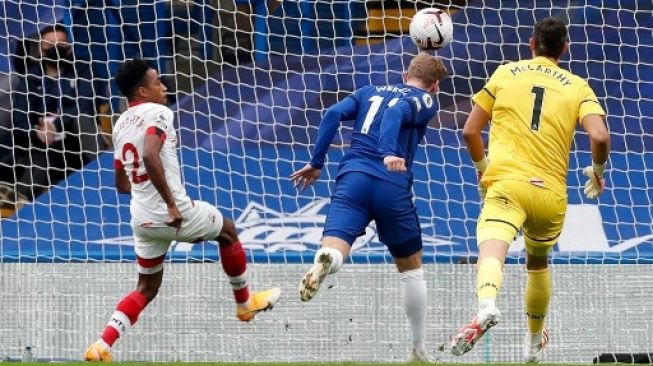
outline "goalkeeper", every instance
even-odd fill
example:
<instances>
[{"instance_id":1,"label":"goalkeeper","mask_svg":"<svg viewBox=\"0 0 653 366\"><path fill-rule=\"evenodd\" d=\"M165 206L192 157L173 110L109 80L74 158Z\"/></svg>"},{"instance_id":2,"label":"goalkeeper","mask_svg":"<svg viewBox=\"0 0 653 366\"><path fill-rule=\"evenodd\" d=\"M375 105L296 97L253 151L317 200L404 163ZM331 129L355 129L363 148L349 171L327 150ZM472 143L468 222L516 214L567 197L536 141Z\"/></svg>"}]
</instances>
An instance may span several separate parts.
<instances>
[{"instance_id":1,"label":"goalkeeper","mask_svg":"<svg viewBox=\"0 0 653 366\"><path fill-rule=\"evenodd\" d=\"M295 184L303 189L319 178L327 150L341 122L354 119L354 131L350 147L340 163L336 185L326 220L321 249L316 253L313 267L305 274L300 285L300 299L307 302L314 297L325 277L338 271L349 254L353 241L363 233L371 220L375 220L381 241L386 245L394 258L401 277L401 294L412 333L413 349L411 357L413 361L425 361L429 360L424 347L426 310L427 306L426 288L422 268L422 245L421 232L412 196L412 163L417 147L425 133L428 123L436 114L438 107L431 94L436 91L440 80L447 72L441 60L422 52L411 61L403 84L363 87L328 109L321 122L315 147L310 163L290 176Z\"/></svg>"},{"instance_id":2,"label":"goalkeeper","mask_svg":"<svg viewBox=\"0 0 653 366\"><path fill-rule=\"evenodd\" d=\"M451 346L452 354L461 355L469 351L483 334L498 322L500 313L494 302L502 282L503 268L509 245L523 227L526 249L527 280L525 298L528 331L525 338L524 355L526 362L540 362L548 337L545 320L551 295L551 279L547 264L548 254L556 243L562 230L567 205L566 184L570 147L577 122L589 134L593 164L582 171L588 178L584 192L588 198L595 199L603 192L604 184L603 175L609 152L609 135L604 120L605 113L587 82L579 77L558 67L559 57L568 50L567 31L563 22L553 18L548 18L536 24L529 44L534 58L499 66L485 86L473 98L475 104L465 124L463 134L470 155L478 172L480 190L484 203L477 225L477 238L479 250L477 277L478 312L469 324L463 326L453 338ZM487 159L481 132L491 119L488 155Z\"/></svg>"}]
</instances>

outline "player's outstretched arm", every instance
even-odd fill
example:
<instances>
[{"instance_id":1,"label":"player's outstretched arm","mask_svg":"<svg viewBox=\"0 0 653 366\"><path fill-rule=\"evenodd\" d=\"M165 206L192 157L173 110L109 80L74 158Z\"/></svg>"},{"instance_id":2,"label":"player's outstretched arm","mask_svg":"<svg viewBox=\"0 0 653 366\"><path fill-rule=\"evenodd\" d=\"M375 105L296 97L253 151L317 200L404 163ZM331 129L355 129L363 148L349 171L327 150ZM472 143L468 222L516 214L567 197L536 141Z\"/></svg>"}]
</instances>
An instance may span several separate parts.
<instances>
[{"instance_id":1,"label":"player's outstretched arm","mask_svg":"<svg viewBox=\"0 0 653 366\"><path fill-rule=\"evenodd\" d=\"M610 138L609 133L602 117L597 114L590 114L582 118L581 122L583 127L588 134L590 139L592 155L592 165L584 168L582 173L588 177L585 187L584 192L587 197L591 199L597 198L604 191L604 182L603 175L605 170L605 166L609 155L610 143Z\"/></svg>"},{"instance_id":2,"label":"player's outstretched arm","mask_svg":"<svg viewBox=\"0 0 653 366\"><path fill-rule=\"evenodd\" d=\"M160 156L160 152L164 143L158 134L149 134L145 136L144 145L144 150L143 159L148 177L155 187L168 207L168 213L171 219L167 224L172 227L176 227L179 232L183 218L177 207L172 194L166 180L162 162Z\"/></svg>"},{"instance_id":3,"label":"player's outstretched arm","mask_svg":"<svg viewBox=\"0 0 653 366\"><path fill-rule=\"evenodd\" d=\"M467 148L473 163L477 171L479 183L479 192L483 200L486 192L485 187L480 182L482 176L489 165L485 153L485 146L482 137L482 132L490 120L491 115L478 105L474 105L464 126L463 135Z\"/></svg>"},{"instance_id":4,"label":"player's outstretched arm","mask_svg":"<svg viewBox=\"0 0 653 366\"><path fill-rule=\"evenodd\" d=\"M301 169L291 174L290 178L296 188L302 191L317 181L320 175L329 146L335 135L340 124L344 120L350 120L355 118L358 106L358 103L354 97L350 96L332 106L327 110L321 121L316 142L310 162Z\"/></svg>"},{"instance_id":5,"label":"player's outstretched arm","mask_svg":"<svg viewBox=\"0 0 653 366\"><path fill-rule=\"evenodd\" d=\"M340 124L344 120L350 120L355 118L358 106L357 100L350 96L329 108L321 120L317 138L310 163L314 168L320 169L323 167L326 154Z\"/></svg>"}]
</instances>

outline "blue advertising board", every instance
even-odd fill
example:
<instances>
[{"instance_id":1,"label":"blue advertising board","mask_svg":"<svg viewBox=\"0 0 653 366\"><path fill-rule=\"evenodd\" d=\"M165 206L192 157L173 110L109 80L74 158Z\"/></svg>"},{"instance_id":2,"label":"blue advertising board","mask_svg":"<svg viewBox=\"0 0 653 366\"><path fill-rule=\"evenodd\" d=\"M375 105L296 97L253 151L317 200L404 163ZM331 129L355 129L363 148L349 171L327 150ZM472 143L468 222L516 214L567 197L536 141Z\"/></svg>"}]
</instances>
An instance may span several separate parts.
<instances>
[{"instance_id":1,"label":"blue advertising board","mask_svg":"<svg viewBox=\"0 0 653 366\"><path fill-rule=\"evenodd\" d=\"M249 252L251 261L259 263L278 262L285 263L310 261L314 250L318 249L331 185L326 178L335 176L335 163L329 164L321 182L304 193L297 192L287 178L292 171L302 166L309 156L305 151L283 147L274 149L245 149L224 154L183 148L181 156L189 196L218 205L225 215L235 220L241 240ZM118 194L113 187L112 154L107 152L82 172L71 176L66 183L55 187L32 204L25 206L13 217L2 221L0 255L3 261L44 262L122 261L134 259L129 221L129 196ZM650 225L651 209L647 197L651 192L646 183L653 173L638 175L629 174L625 171L636 162L652 167L653 154L637 154L635 160L615 153L608 176L609 187L597 204L582 197L578 166L572 164L570 178L570 205L564 232L554 252L554 260L559 263L653 263L653 232ZM423 230L425 262L467 262L475 256L476 248L474 227L480 206L473 169L467 165L459 167L465 162L460 149L429 147L421 150L416 160L429 162L417 167L414 187L416 202ZM354 246L353 262L382 263L391 261L372 224ZM169 254L172 261L217 261L218 252L214 243L174 243ZM518 240L511 253L511 261L520 261L523 256L523 243ZM336 149L328 157L336 162L342 150ZM589 156L575 155L572 161L589 161Z\"/></svg>"}]
</instances>

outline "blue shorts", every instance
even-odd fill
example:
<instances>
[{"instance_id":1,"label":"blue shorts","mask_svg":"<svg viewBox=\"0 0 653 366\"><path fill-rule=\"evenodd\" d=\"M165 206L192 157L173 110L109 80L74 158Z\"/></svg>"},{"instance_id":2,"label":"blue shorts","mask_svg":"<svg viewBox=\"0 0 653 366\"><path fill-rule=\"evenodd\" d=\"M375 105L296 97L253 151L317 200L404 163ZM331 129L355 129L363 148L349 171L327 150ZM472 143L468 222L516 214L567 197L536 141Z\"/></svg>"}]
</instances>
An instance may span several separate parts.
<instances>
[{"instance_id":1,"label":"blue shorts","mask_svg":"<svg viewBox=\"0 0 653 366\"><path fill-rule=\"evenodd\" d=\"M332 196L327 216L323 235L336 237L345 241L351 245L357 237L364 233L371 220L375 220L380 241L385 244L392 255L399 258L410 256L422 249L421 229L415 207L412 198L412 192L394 183L360 172L348 172L337 179L335 190Z\"/></svg>"}]
</instances>

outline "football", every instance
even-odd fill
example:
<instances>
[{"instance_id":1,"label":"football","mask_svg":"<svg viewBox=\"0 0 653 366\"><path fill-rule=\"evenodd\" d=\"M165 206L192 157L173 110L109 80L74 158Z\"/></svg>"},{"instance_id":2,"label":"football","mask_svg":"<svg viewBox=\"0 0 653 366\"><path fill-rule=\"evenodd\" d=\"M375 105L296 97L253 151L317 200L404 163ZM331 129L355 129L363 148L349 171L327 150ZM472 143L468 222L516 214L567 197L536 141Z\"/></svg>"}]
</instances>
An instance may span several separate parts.
<instances>
[{"instance_id":1,"label":"football","mask_svg":"<svg viewBox=\"0 0 653 366\"><path fill-rule=\"evenodd\" d=\"M429 8L421 10L414 15L410 24L409 31L412 41L422 50L437 50L446 46L452 41L453 33L453 24L449 15L441 9L433 8Z\"/></svg>"}]
</instances>

